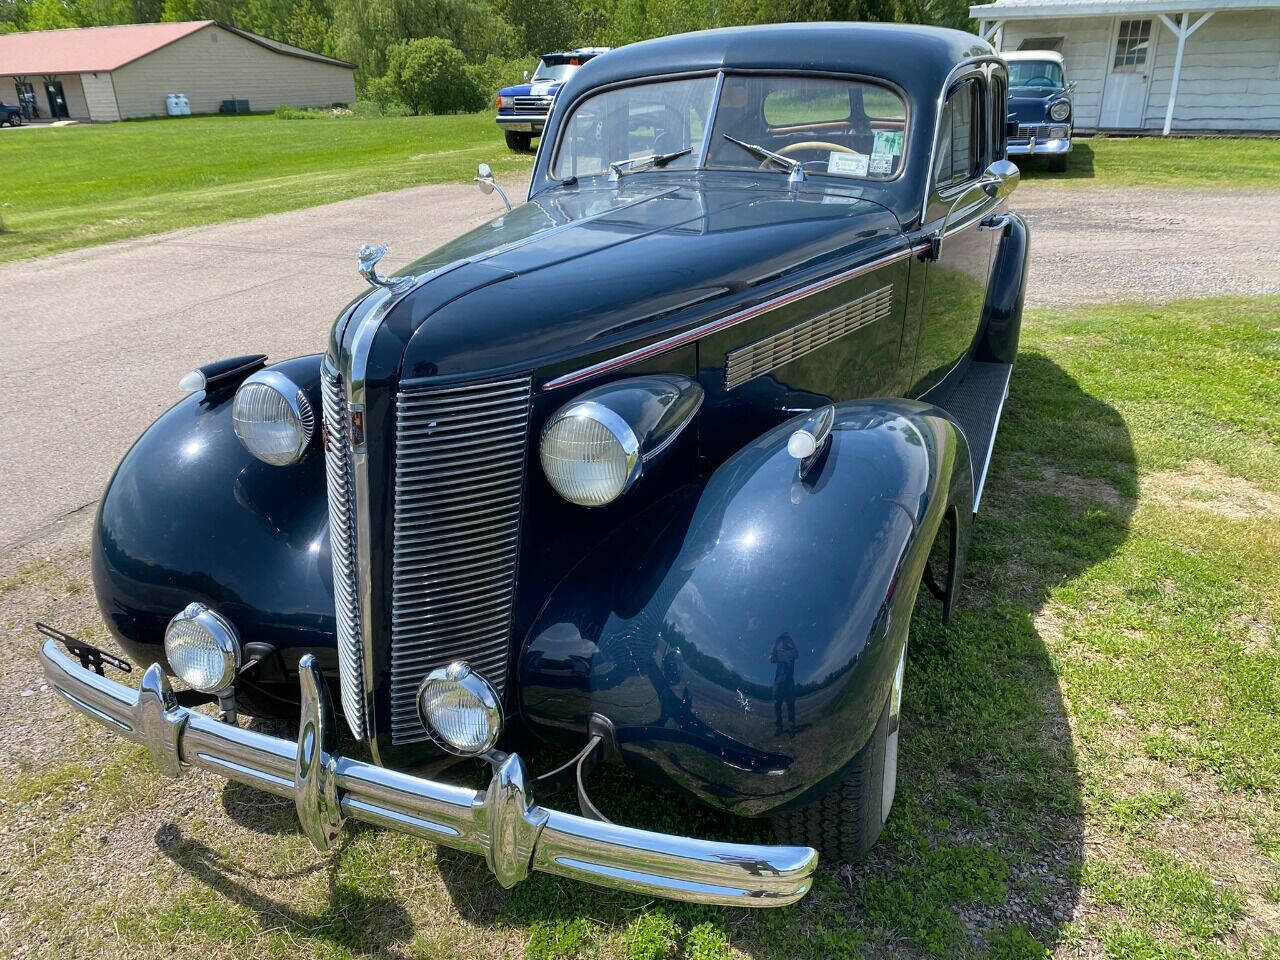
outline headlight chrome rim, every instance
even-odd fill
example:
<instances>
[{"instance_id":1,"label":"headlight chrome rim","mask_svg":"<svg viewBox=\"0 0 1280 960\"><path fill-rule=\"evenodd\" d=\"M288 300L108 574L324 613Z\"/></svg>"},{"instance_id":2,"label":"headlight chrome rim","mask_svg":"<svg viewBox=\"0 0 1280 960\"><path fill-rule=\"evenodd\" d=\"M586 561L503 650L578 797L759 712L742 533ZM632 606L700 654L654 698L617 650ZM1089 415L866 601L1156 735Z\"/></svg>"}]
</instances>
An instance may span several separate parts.
<instances>
[{"instance_id":1,"label":"headlight chrome rim","mask_svg":"<svg viewBox=\"0 0 1280 960\"><path fill-rule=\"evenodd\" d=\"M492 684L465 661L460 660L432 670L420 684L416 700L419 715L424 727L436 745L447 752L466 757L481 756L492 750L501 734L504 720L500 698ZM460 744L446 734L434 720L429 704L429 698L436 693L442 694L449 689L459 691L473 702L469 708L480 711L486 725L483 738L475 738L470 744ZM455 705L452 709L463 709Z\"/></svg>"},{"instance_id":2,"label":"headlight chrome rim","mask_svg":"<svg viewBox=\"0 0 1280 960\"><path fill-rule=\"evenodd\" d=\"M230 687L239 671L242 661L242 650L238 634L231 622L203 603L193 601L171 619L165 631L164 642L166 657L174 673L192 688L205 693L217 693ZM221 657L222 669L216 680L203 683L192 682L189 671L185 672L179 665L185 658L178 647L179 640L186 639L178 633L189 624L202 630L211 643L213 653Z\"/></svg>"},{"instance_id":3,"label":"headlight chrome rim","mask_svg":"<svg viewBox=\"0 0 1280 960\"><path fill-rule=\"evenodd\" d=\"M1070 116L1071 106L1069 102L1065 100L1059 100L1050 105L1048 112L1050 119L1055 122L1060 122L1064 121Z\"/></svg>"},{"instance_id":4,"label":"headlight chrome rim","mask_svg":"<svg viewBox=\"0 0 1280 960\"><path fill-rule=\"evenodd\" d=\"M640 442L630 424L610 407L595 401L581 401L570 404L554 414L542 430L539 447L539 454L544 474L555 490L566 500L581 506L594 507L603 506L613 502L630 490L643 472L643 459L640 452ZM608 497L586 498L565 485L568 478L559 476L557 466L548 459L548 439L561 424L572 419L590 420L604 428L618 444L623 457L621 477Z\"/></svg>"},{"instance_id":5,"label":"headlight chrome rim","mask_svg":"<svg viewBox=\"0 0 1280 960\"><path fill-rule=\"evenodd\" d=\"M232 410L233 427L244 448L262 462L275 466L288 466L300 461L308 448L315 429L315 415L310 402L301 388L290 378L279 370L263 369L249 376L237 389ZM283 405L283 410L291 420L266 421L248 419L246 407L252 402L248 397L265 389L274 393ZM295 433L292 443L269 449L263 444L263 436L256 432L278 424L289 424Z\"/></svg>"}]
</instances>

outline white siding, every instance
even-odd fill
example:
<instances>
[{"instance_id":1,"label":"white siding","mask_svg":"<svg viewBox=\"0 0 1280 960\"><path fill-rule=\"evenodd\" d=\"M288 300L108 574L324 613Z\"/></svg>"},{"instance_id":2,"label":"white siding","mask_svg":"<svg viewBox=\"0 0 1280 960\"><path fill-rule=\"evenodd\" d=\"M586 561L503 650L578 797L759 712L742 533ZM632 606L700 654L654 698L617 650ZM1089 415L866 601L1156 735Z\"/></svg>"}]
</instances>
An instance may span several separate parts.
<instances>
[{"instance_id":1,"label":"white siding","mask_svg":"<svg viewBox=\"0 0 1280 960\"><path fill-rule=\"evenodd\" d=\"M120 119L115 97L111 74L107 72L83 73L80 78L89 117L96 121L112 121Z\"/></svg>"},{"instance_id":2,"label":"white siding","mask_svg":"<svg viewBox=\"0 0 1280 960\"><path fill-rule=\"evenodd\" d=\"M187 95L193 113L216 113L224 99L248 99L252 110L270 110L283 103L298 106L325 106L335 103L351 103L355 98L353 69L275 52L217 26L210 26L175 42L113 72L113 80L121 117L165 115L165 95L173 91Z\"/></svg>"},{"instance_id":3,"label":"white siding","mask_svg":"<svg viewBox=\"0 0 1280 960\"><path fill-rule=\"evenodd\" d=\"M1274 11L1218 12L1187 39L1172 123L1172 130L1280 130L1280 17ZM1148 129L1163 129L1176 51L1176 37L1157 19L1161 34L1147 104L1145 124Z\"/></svg>"},{"instance_id":4,"label":"white siding","mask_svg":"<svg viewBox=\"0 0 1280 960\"><path fill-rule=\"evenodd\" d=\"M1173 131L1280 130L1280 18L1273 11L1217 12L1187 40L1172 127ZM1097 126L1103 88L1113 53L1115 17L1010 21L1004 27L1002 50L1016 50L1023 38L1062 36L1067 78L1079 80L1075 101L1076 125L1088 129ZM1175 37L1158 17L1152 16L1154 56L1144 115L1144 130L1159 132L1163 127L1177 45Z\"/></svg>"},{"instance_id":5,"label":"white siding","mask_svg":"<svg viewBox=\"0 0 1280 960\"><path fill-rule=\"evenodd\" d=\"M1113 19L1109 18L1011 20L1005 27L1001 47L1005 51L1017 50L1022 40L1032 37L1063 36L1062 50L1066 79L1078 81L1078 85L1073 99L1076 125L1085 128L1096 127L1101 106L1103 86L1111 52Z\"/></svg>"}]
</instances>

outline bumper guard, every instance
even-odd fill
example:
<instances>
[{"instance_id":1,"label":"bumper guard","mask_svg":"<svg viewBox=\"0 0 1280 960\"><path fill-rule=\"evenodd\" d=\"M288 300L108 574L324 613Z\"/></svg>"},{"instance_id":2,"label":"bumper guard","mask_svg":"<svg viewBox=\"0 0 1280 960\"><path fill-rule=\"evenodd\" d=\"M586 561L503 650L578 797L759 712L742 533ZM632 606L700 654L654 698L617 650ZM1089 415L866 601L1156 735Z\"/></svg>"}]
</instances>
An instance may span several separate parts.
<instances>
[{"instance_id":1,"label":"bumper guard","mask_svg":"<svg viewBox=\"0 0 1280 960\"><path fill-rule=\"evenodd\" d=\"M179 705L159 664L147 668L138 691L99 675L75 662L51 638L43 644L40 657L44 673L57 692L79 711L127 739L147 747L162 774L179 777L186 767L196 767L295 801L303 831L322 852L333 844L346 818L351 817L485 857L498 882L508 889L534 870L650 896L726 906L771 907L793 904L809 890L818 858L812 848L726 843L668 835L599 821L542 807L532 801L529 774L517 753L495 760L492 781L484 791L427 780L334 754L335 730L327 687L313 657L304 655L299 665L302 701L299 737L296 743L237 727Z\"/></svg>"}]
</instances>

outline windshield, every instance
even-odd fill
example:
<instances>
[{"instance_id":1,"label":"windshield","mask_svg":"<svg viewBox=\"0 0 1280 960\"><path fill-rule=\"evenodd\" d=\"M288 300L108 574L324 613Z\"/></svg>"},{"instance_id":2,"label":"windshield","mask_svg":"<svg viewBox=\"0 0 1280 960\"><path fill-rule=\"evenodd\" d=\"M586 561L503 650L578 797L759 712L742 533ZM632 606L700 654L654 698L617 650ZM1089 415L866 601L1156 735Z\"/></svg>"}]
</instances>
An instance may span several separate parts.
<instances>
[{"instance_id":1,"label":"windshield","mask_svg":"<svg viewBox=\"0 0 1280 960\"><path fill-rule=\"evenodd\" d=\"M557 179L607 174L610 164L689 151L658 166L635 164L643 169L678 170L699 167L785 172L787 163L766 158L768 152L802 164L807 173L866 179L885 179L898 174L905 148L906 106L897 94L873 84L810 76L726 74L716 103L716 76L643 83L608 90L580 102L566 122L551 171Z\"/></svg>"},{"instance_id":2,"label":"windshield","mask_svg":"<svg viewBox=\"0 0 1280 960\"><path fill-rule=\"evenodd\" d=\"M541 60L532 77L532 81L542 81L563 82L578 66L567 62L551 64Z\"/></svg>"},{"instance_id":3,"label":"windshield","mask_svg":"<svg viewBox=\"0 0 1280 960\"><path fill-rule=\"evenodd\" d=\"M1063 73L1060 65L1053 61L1045 61L1028 60L1008 62L1010 87L1044 87L1059 88L1063 87Z\"/></svg>"}]
</instances>

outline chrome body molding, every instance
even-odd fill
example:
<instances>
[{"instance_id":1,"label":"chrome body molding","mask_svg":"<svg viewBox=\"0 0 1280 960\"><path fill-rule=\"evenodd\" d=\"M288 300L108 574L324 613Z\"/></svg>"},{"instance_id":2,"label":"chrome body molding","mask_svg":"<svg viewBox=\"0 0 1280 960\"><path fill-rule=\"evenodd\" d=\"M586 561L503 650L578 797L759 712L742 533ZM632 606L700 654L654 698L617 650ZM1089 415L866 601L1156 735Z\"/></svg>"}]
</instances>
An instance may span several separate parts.
<instances>
[{"instance_id":1,"label":"chrome body molding","mask_svg":"<svg viewBox=\"0 0 1280 960\"><path fill-rule=\"evenodd\" d=\"M893 285L886 285L859 298L728 352L725 367L725 389L731 390L754 378L801 357L866 325L889 317L893 303Z\"/></svg>"},{"instance_id":2,"label":"chrome body molding","mask_svg":"<svg viewBox=\"0 0 1280 960\"><path fill-rule=\"evenodd\" d=\"M40 652L41 666L50 684L72 707L127 739L148 746L164 772L174 775L190 765L295 801L310 840L330 843L342 818L353 818L485 857L500 883L509 887L534 870L650 896L726 906L771 907L793 904L809 890L818 857L809 847L724 843L657 833L599 821L542 807L531 796L529 776L517 754L501 758L488 789L482 791L415 777L330 753L324 743L330 729L322 677L312 657L301 660L302 725L298 743L221 722L176 704L159 665L148 668L141 692L91 672L65 653L56 640L47 640Z\"/></svg>"},{"instance_id":3,"label":"chrome body molding","mask_svg":"<svg viewBox=\"0 0 1280 960\"><path fill-rule=\"evenodd\" d=\"M654 357L712 334L720 332L774 310L831 288L846 281L919 254L927 253L931 248L929 243L911 245L831 276L721 318L701 324L681 333L664 338L646 346L631 350L545 382L542 386L542 390L552 390L577 383L597 375L624 367L644 359Z\"/></svg>"}]
</instances>

